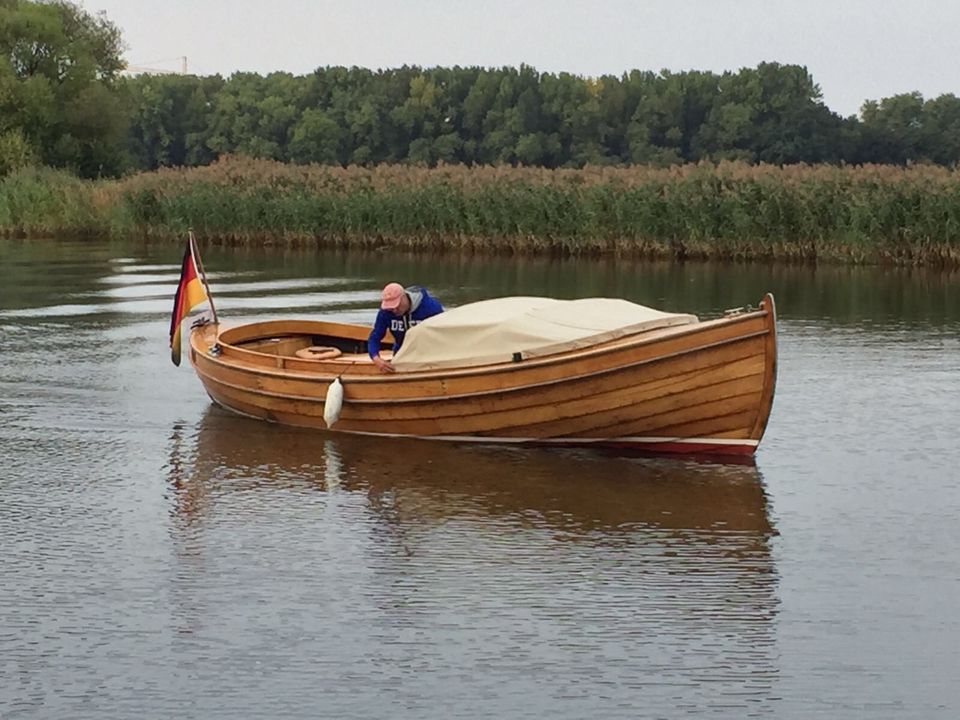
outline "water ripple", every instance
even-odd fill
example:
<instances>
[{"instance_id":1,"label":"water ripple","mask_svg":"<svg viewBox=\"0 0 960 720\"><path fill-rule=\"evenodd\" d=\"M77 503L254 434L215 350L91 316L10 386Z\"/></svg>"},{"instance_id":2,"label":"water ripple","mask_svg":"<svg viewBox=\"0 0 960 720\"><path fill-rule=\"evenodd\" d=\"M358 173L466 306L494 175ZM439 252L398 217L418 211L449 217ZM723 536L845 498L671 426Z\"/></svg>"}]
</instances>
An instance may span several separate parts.
<instances>
[{"instance_id":1,"label":"water ripple","mask_svg":"<svg viewBox=\"0 0 960 720\"><path fill-rule=\"evenodd\" d=\"M757 465L732 465L567 451L446 445L326 435L245 420L212 408L190 368L170 366L166 341L170 299L159 285L175 281L180 250L82 242L44 246L6 243L0 273L0 545L0 718L336 717L340 718L951 717L959 699L951 671L958 664L960 570L955 555L960 498L954 430L960 422L960 322L948 302L926 303L931 287L902 294L930 314L891 304L887 273L862 284L885 303L872 317L867 304L817 305L818 273L796 268L795 294L783 292L779 391ZM350 258L224 254L204 260L217 269L220 310L233 320L276 316L282 309L369 323L381 279L413 275L459 303L488 290L570 296L601 286L668 295L671 307L724 308L765 269L670 267L662 283L657 267L612 265L595 278L591 263L508 263L483 276L480 259ZM702 284L721 295L695 295Z\"/></svg>"}]
</instances>

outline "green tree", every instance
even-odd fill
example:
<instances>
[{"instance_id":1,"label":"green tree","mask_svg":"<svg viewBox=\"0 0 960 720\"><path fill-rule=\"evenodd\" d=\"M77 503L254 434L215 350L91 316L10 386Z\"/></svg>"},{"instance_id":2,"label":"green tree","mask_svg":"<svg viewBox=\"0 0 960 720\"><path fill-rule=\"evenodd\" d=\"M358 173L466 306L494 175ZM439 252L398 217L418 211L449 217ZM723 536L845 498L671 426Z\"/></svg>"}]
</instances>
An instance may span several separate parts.
<instances>
[{"instance_id":1,"label":"green tree","mask_svg":"<svg viewBox=\"0 0 960 720\"><path fill-rule=\"evenodd\" d=\"M433 139L437 137L442 121L440 102L440 91L433 79L427 74L420 74L410 80L408 97L405 102L390 113L391 119L408 140L407 158L412 162L431 164L435 161L432 145Z\"/></svg>"},{"instance_id":2,"label":"green tree","mask_svg":"<svg viewBox=\"0 0 960 720\"><path fill-rule=\"evenodd\" d=\"M0 5L0 134L14 138L17 132L31 153L45 164L72 168L86 176L118 172L123 166L127 124L116 81L123 64L120 56L122 49L120 30L103 15L92 15L73 3L62 0L51 2L35 2L28 0L1 0Z\"/></svg>"},{"instance_id":3,"label":"green tree","mask_svg":"<svg viewBox=\"0 0 960 720\"><path fill-rule=\"evenodd\" d=\"M843 121L823 104L820 90L804 66L762 63L755 68L747 68L735 73L725 73L719 80L719 98L710 112L699 139L699 150L706 156L716 158L722 157L780 164L803 162L830 162L838 160Z\"/></svg>"},{"instance_id":4,"label":"green tree","mask_svg":"<svg viewBox=\"0 0 960 720\"><path fill-rule=\"evenodd\" d=\"M265 77L252 73L236 73L230 77L213 99L210 116L208 145L213 152L219 154L237 153L278 160L288 160L287 147L293 127L305 106L305 79L285 73L274 73Z\"/></svg>"},{"instance_id":5,"label":"green tree","mask_svg":"<svg viewBox=\"0 0 960 720\"><path fill-rule=\"evenodd\" d=\"M129 139L130 153L139 169L155 169L161 166L189 166L206 164L217 158L208 143L214 98L225 83L220 76L203 77L174 75L142 75L126 80L125 87L130 119Z\"/></svg>"},{"instance_id":6,"label":"green tree","mask_svg":"<svg viewBox=\"0 0 960 720\"><path fill-rule=\"evenodd\" d=\"M599 132L604 154L613 162L618 163L627 162L628 152L626 140L626 128L629 117L627 113L630 100L627 87L622 78L611 75L605 75L598 78Z\"/></svg>"},{"instance_id":7,"label":"green tree","mask_svg":"<svg viewBox=\"0 0 960 720\"><path fill-rule=\"evenodd\" d=\"M344 153L343 142L345 132L341 126L322 110L306 109L292 129L289 150L291 160L300 163L313 163L339 164Z\"/></svg>"},{"instance_id":8,"label":"green tree","mask_svg":"<svg viewBox=\"0 0 960 720\"><path fill-rule=\"evenodd\" d=\"M542 82L542 93L543 99L542 112L545 119L546 129L559 142L560 150L554 161L556 165L579 166L586 164L600 164L606 161L601 144L602 138L601 131L602 123L599 98L600 88L598 81L589 80L567 73L555 75L545 75Z\"/></svg>"},{"instance_id":9,"label":"green tree","mask_svg":"<svg viewBox=\"0 0 960 720\"><path fill-rule=\"evenodd\" d=\"M491 110L498 93L500 81L500 73L496 70L485 70L478 73L462 104L462 121L464 144L464 154L468 162L484 161L482 146L485 134L485 121L488 114Z\"/></svg>"},{"instance_id":10,"label":"green tree","mask_svg":"<svg viewBox=\"0 0 960 720\"><path fill-rule=\"evenodd\" d=\"M861 110L862 122L862 154L876 159L875 161L901 164L912 161L934 162L945 165L953 165L960 161L960 99L951 94L943 95L935 99L925 100L919 92L911 92L864 103Z\"/></svg>"},{"instance_id":11,"label":"green tree","mask_svg":"<svg viewBox=\"0 0 960 720\"><path fill-rule=\"evenodd\" d=\"M672 73L665 70L659 75L639 79L640 91L635 110L627 129L627 140L630 158L633 162L663 165L700 160L702 155L701 131L716 103L718 92L718 77L711 72L696 72Z\"/></svg>"},{"instance_id":12,"label":"green tree","mask_svg":"<svg viewBox=\"0 0 960 720\"><path fill-rule=\"evenodd\" d=\"M945 94L925 102L924 109L924 126L923 147L926 159L939 164L953 166L960 163L960 98L952 94Z\"/></svg>"}]
</instances>

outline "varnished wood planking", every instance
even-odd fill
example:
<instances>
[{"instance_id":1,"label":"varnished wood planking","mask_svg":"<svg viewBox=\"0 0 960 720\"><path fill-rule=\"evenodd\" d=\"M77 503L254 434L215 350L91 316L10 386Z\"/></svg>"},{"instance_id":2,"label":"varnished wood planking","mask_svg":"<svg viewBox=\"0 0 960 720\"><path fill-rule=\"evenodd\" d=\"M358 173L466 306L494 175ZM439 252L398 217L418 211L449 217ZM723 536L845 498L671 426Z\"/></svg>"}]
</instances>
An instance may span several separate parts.
<instances>
[{"instance_id":1,"label":"varnished wood planking","mask_svg":"<svg viewBox=\"0 0 960 720\"><path fill-rule=\"evenodd\" d=\"M642 385L627 391L614 391L597 395L582 396L574 392L565 400L544 405L490 413L437 418L432 416L406 419L391 418L388 414L371 414L378 409L372 405L361 409L345 410L337 427L346 430L418 435L471 434L542 437L578 433L585 427L612 426L601 432L602 436L622 434L617 426L645 416L704 405L703 398L735 395L751 388L759 395L762 374L754 372L740 377L719 379L722 373L706 374L688 382L689 388L663 387L654 392ZM259 405L267 414L290 413L313 418L322 418L322 402L298 400L257 394L210 379L207 389L247 405ZM744 372L750 373L750 366L744 366Z\"/></svg>"},{"instance_id":2,"label":"varnished wood planking","mask_svg":"<svg viewBox=\"0 0 960 720\"><path fill-rule=\"evenodd\" d=\"M746 401L752 404L745 410L730 412L726 414L686 421L673 425L661 426L652 423L644 432L659 436L676 437L705 437L729 439L755 439L750 437L750 429L757 414L756 409L757 396L753 396ZM728 405L724 410L730 409ZM709 409L704 407L705 412Z\"/></svg>"},{"instance_id":3,"label":"varnished wood planking","mask_svg":"<svg viewBox=\"0 0 960 720\"><path fill-rule=\"evenodd\" d=\"M661 412L653 412L618 424L615 429L616 433L626 435L649 434L647 433L674 435L681 426L694 422L701 422L707 425L718 425L718 419L743 413L756 413L756 404L760 396L760 391L747 391L740 394L728 394L714 400L706 400L695 402L685 406L676 406L665 409L661 407ZM723 423L725 431L734 427ZM750 424L742 426L744 430L749 430Z\"/></svg>"},{"instance_id":4,"label":"varnished wood planking","mask_svg":"<svg viewBox=\"0 0 960 720\"><path fill-rule=\"evenodd\" d=\"M719 402L740 403L735 399L747 396L759 398L759 376L749 376L745 378L724 381L713 385L705 385L695 390L649 398L638 401L631 398L601 399L611 404L605 406L599 403L584 400L572 401L553 407L539 408L537 413L528 413L529 422L515 416L507 423L482 434L522 435L529 434L536 437L577 436L613 436L639 433L639 427L634 431L623 430L624 426L642 425L656 427L655 423L675 422L663 419L691 411L697 413L709 404L708 397L720 397Z\"/></svg>"},{"instance_id":5,"label":"varnished wood planking","mask_svg":"<svg viewBox=\"0 0 960 720\"><path fill-rule=\"evenodd\" d=\"M727 333L743 323L754 322L759 330L764 328L762 313L752 313L727 320L708 321L694 325L671 327L624 337L588 348L525 361L525 366L536 367L562 362L570 357L585 358L617 348L630 347L656 342L668 337L681 337L690 333L709 338L706 334L717 328ZM302 334L314 334L323 329L331 331L341 327L343 333L355 336L363 332L364 327L305 321L276 321L272 323L258 323L222 332L219 337L221 349L231 362L244 364L254 367L275 368L275 357L234 347L231 343L246 341L268 331L274 324L284 333L294 332L299 328ZM501 366L488 366L440 371L423 371L384 376L377 373L357 380L378 383L402 382L411 379L457 378L506 372L513 373L516 369L515 365L508 363ZM303 373L314 376L320 374L340 375L346 369L340 361L299 361L302 365L280 369L285 373ZM367 374L368 366L355 365L350 370ZM746 334L746 331L733 330L732 334ZM250 332L238 332L247 328L253 328Z\"/></svg>"},{"instance_id":6,"label":"varnished wood planking","mask_svg":"<svg viewBox=\"0 0 960 720\"><path fill-rule=\"evenodd\" d=\"M706 332L702 335L687 335L682 338L664 338L661 345L623 348L603 353L568 357L561 361L530 361L508 366L495 366L487 373L480 372L469 375L440 375L424 379L422 372L378 377L379 382L370 382L368 378L344 376L342 381L350 387L348 398L352 401L370 399L379 401L388 398L392 401L434 399L454 395L472 395L485 392L498 394L516 388L550 382L567 382L572 378L589 374L617 372L624 367L651 362L660 362L668 356L707 350L709 345L745 342L742 337ZM322 396L333 376L283 372L279 370L258 368L201 355L198 360L208 374L217 374L216 367L222 367L226 373L245 372L256 376L245 381L237 376L234 382L276 393L304 397ZM763 326L749 329L749 333L764 332Z\"/></svg>"},{"instance_id":7,"label":"varnished wood planking","mask_svg":"<svg viewBox=\"0 0 960 720\"><path fill-rule=\"evenodd\" d=\"M523 437L583 438L646 435L759 439L767 423L776 377L775 313L771 296L765 298L760 312L611 341L599 347L505 365L380 376L361 373L345 374L346 400L337 429L391 434ZM209 393L217 401L241 413L289 424L322 428L323 395L334 375L327 371L332 364L303 361L304 368L291 368L289 359L230 347L218 358L205 353L216 340L248 341L261 333L338 333L356 340L365 339L366 327L298 321L273 321L221 332L218 336L209 326L191 333L192 360Z\"/></svg>"},{"instance_id":8,"label":"varnished wood planking","mask_svg":"<svg viewBox=\"0 0 960 720\"><path fill-rule=\"evenodd\" d=\"M348 399L342 417L346 420L354 416L370 419L398 420L403 418L416 419L428 414L432 417L461 416L497 412L539 405L551 405L573 397L591 397L601 393L611 393L630 387L635 395L638 386L668 392L686 382L705 382L711 372L731 376L743 371L758 372L762 369L762 358L754 352L739 360L733 360L729 355L730 349L715 348L700 355L677 358L614 374L540 387L513 390L496 396L454 398L392 407L389 399L356 403ZM300 393L294 395L286 394L292 389L303 389L262 382L260 377L237 372L229 368L219 368L212 375L218 382L249 389L265 396L288 402L306 402L321 403L327 386L326 382L311 396ZM312 412L322 415L322 408L318 407ZM749 353L752 349L748 344L743 349Z\"/></svg>"},{"instance_id":9,"label":"varnished wood planking","mask_svg":"<svg viewBox=\"0 0 960 720\"><path fill-rule=\"evenodd\" d=\"M434 417L460 417L523 410L533 407L553 406L573 398L599 398L621 394L625 397L638 396L642 393L663 394L683 390L685 386L702 384L707 373L718 373L733 377L743 374L755 374L762 371L763 363L762 358L751 356L730 364L717 362L712 365L695 365L691 362L684 363L685 367L675 373L669 364L642 368L614 375L573 380L568 383L514 389L495 396L488 395L452 398L422 403L384 404L367 401L362 403L348 402L351 411L362 412L364 418L403 419L415 419L427 413Z\"/></svg>"},{"instance_id":10,"label":"varnished wood planking","mask_svg":"<svg viewBox=\"0 0 960 720\"><path fill-rule=\"evenodd\" d=\"M622 411L632 417L640 410L637 406L665 397L679 398L684 395L698 396L702 392L709 392L712 383L724 381L720 374L716 373L712 376L705 374L687 376L686 384L661 380L648 383L632 381L624 387L615 387L603 392L583 392L580 386L574 382L570 387L557 388L551 396L538 403L535 395L523 396L527 403L518 407L488 409L479 411L464 400L457 404L465 408L462 414L429 415L441 423L433 433L461 434L471 432L490 434L515 426L528 427L536 423L556 420L560 418L615 411L620 408L630 408ZM357 410L348 417L373 422L418 422L417 416L392 417L387 413L370 414ZM759 373L756 364L743 366L742 377L752 377L751 383L759 390Z\"/></svg>"}]
</instances>

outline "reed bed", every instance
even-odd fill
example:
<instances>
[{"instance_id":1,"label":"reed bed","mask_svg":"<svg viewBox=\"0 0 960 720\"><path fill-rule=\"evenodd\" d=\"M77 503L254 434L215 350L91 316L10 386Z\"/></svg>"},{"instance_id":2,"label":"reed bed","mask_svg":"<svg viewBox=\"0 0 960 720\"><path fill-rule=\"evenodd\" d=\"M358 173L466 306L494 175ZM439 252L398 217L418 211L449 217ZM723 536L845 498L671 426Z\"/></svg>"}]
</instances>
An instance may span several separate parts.
<instances>
[{"instance_id":1,"label":"reed bed","mask_svg":"<svg viewBox=\"0 0 960 720\"><path fill-rule=\"evenodd\" d=\"M775 166L732 163L686 165L669 168L644 167L565 169L442 166L433 168L398 165L370 167L297 166L233 156L201 168L160 170L111 181L82 181L54 171L22 171L0 180L0 232L19 235L108 233L118 237L181 239L191 227L204 242L238 244L280 243L380 247L430 251L460 249L577 255L612 252L653 257L960 265L960 172L935 166Z\"/></svg>"}]
</instances>

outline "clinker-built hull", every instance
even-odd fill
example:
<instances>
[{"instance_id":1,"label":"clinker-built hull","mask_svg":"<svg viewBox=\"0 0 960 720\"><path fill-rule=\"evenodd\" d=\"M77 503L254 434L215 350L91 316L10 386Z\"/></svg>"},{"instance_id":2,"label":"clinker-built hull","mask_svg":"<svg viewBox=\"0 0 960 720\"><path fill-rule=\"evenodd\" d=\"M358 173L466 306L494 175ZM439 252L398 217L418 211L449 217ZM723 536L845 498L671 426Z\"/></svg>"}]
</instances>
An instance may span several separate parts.
<instances>
[{"instance_id":1,"label":"clinker-built hull","mask_svg":"<svg viewBox=\"0 0 960 720\"><path fill-rule=\"evenodd\" d=\"M380 374L365 355L366 327L311 321L269 321L229 328L214 324L193 329L190 339L190 359L213 402L238 413L283 424L325 429L324 406L329 385L338 377L343 385L343 405L332 431L459 441L603 446L666 453L753 455L763 435L771 410L776 378L776 321L773 297L768 294L756 310L747 309L713 320L631 334L591 346L539 357L483 366ZM295 352L318 345L338 347L344 354L332 360L302 359Z\"/></svg>"}]
</instances>

